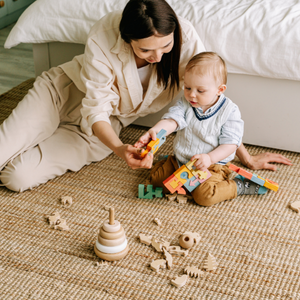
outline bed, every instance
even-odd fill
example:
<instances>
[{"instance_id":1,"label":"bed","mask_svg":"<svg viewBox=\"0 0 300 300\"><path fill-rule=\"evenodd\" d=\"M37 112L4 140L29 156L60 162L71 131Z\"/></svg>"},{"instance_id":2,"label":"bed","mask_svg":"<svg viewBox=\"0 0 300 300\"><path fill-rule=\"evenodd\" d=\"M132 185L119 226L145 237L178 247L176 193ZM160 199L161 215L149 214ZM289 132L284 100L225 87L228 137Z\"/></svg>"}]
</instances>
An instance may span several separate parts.
<instances>
[{"instance_id":1,"label":"bed","mask_svg":"<svg viewBox=\"0 0 300 300\"><path fill-rule=\"evenodd\" d=\"M167 0L177 14L189 20L195 27L207 50L214 51L221 55L227 63L229 74L226 95L239 105L245 124L244 143L292 151L300 152L300 140L298 130L300 126L300 95L300 0L221 0L217 1L201 0ZM5 48L10 48L22 43L32 43L34 56L36 75L49 68L70 60L76 55L83 53L87 35L92 25L100 18L110 11L123 9L128 0L37 0L23 13L9 35L5 43ZM158 120L167 108L162 111L137 120L135 124L151 126Z\"/></svg>"}]
</instances>

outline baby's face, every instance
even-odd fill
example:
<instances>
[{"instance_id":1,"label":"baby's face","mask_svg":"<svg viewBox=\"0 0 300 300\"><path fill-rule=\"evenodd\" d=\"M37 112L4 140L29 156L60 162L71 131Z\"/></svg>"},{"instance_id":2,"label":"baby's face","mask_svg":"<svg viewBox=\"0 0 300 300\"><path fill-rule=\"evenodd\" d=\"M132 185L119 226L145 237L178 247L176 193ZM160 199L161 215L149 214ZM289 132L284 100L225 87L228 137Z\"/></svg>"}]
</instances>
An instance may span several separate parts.
<instances>
[{"instance_id":1,"label":"baby's face","mask_svg":"<svg viewBox=\"0 0 300 300\"><path fill-rule=\"evenodd\" d=\"M192 69L185 73L184 80L184 95L186 99L193 107L197 108L201 107L204 112L210 107L214 105L217 101L220 94L221 94L219 90L219 86L216 82L213 76L208 74L201 75L193 70L195 69Z\"/></svg>"}]
</instances>

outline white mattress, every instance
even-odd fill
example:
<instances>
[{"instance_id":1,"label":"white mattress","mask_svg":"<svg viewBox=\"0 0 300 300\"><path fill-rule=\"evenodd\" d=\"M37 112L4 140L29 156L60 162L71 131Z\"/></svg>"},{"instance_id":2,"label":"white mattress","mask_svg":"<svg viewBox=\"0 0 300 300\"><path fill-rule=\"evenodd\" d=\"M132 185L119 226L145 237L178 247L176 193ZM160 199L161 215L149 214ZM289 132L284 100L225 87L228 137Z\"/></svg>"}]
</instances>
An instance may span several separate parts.
<instances>
[{"instance_id":1,"label":"white mattress","mask_svg":"<svg viewBox=\"0 0 300 300\"><path fill-rule=\"evenodd\" d=\"M195 27L207 50L215 51L224 58L231 73L254 75L272 78L300 80L300 0L166 0L173 7L177 14L191 21ZM85 44L88 33L94 22L110 11L123 8L128 0L37 0L22 15L6 40L5 47L10 48L20 43L40 43L56 41L78 43Z\"/></svg>"}]
</instances>

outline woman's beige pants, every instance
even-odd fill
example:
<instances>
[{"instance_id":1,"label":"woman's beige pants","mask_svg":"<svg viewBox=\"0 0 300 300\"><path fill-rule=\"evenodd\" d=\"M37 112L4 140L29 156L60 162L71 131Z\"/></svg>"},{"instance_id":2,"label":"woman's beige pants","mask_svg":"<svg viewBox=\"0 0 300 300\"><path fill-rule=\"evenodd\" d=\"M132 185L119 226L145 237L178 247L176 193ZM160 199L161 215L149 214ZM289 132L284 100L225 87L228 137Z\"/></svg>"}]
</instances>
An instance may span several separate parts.
<instances>
[{"instance_id":1,"label":"woman's beige pants","mask_svg":"<svg viewBox=\"0 0 300 300\"><path fill-rule=\"evenodd\" d=\"M81 101L84 96L60 68L56 67L44 73L36 79L34 86L12 112L10 116L0 125L0 180L4 186L14 191L23 191L34 187L51 179L64 174L67 170L76 171L80 170L83 166L95 161L99 161L108 156L112 151L100 142L96 136L89 137L80 130L81 113L80 115ZM118 136L122 127L117 117L110 117L111 123Z\"/></svg>"}]
</instances>

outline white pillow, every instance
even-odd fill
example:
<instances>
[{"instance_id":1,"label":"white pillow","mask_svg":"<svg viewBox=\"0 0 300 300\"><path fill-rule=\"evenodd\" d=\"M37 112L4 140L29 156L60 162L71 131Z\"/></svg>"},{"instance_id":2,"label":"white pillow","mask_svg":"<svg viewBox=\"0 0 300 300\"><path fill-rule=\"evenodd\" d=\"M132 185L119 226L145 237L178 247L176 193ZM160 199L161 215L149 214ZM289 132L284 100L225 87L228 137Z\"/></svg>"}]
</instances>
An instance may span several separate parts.
<instances>
[{"instance_id":1,"label":"white pillow","mask_svg":"<svg viewBox=\"0 0 300 300\"><path fill-rule=\"evenodd\" d=\"M195 27L206 49L217 52L227 63L228 71L232 73L256 75L273 78L300 80L300 0L249 0L245 1L237 0L167 0L177 14L189 20ZM10 48L21 43L40 43L56 41L85 44L88 33L92 25L99 19L110 11L123 9L128 0L37 0L23 13L7 38L4 48Z\"/></svg>"}]
</instances>

